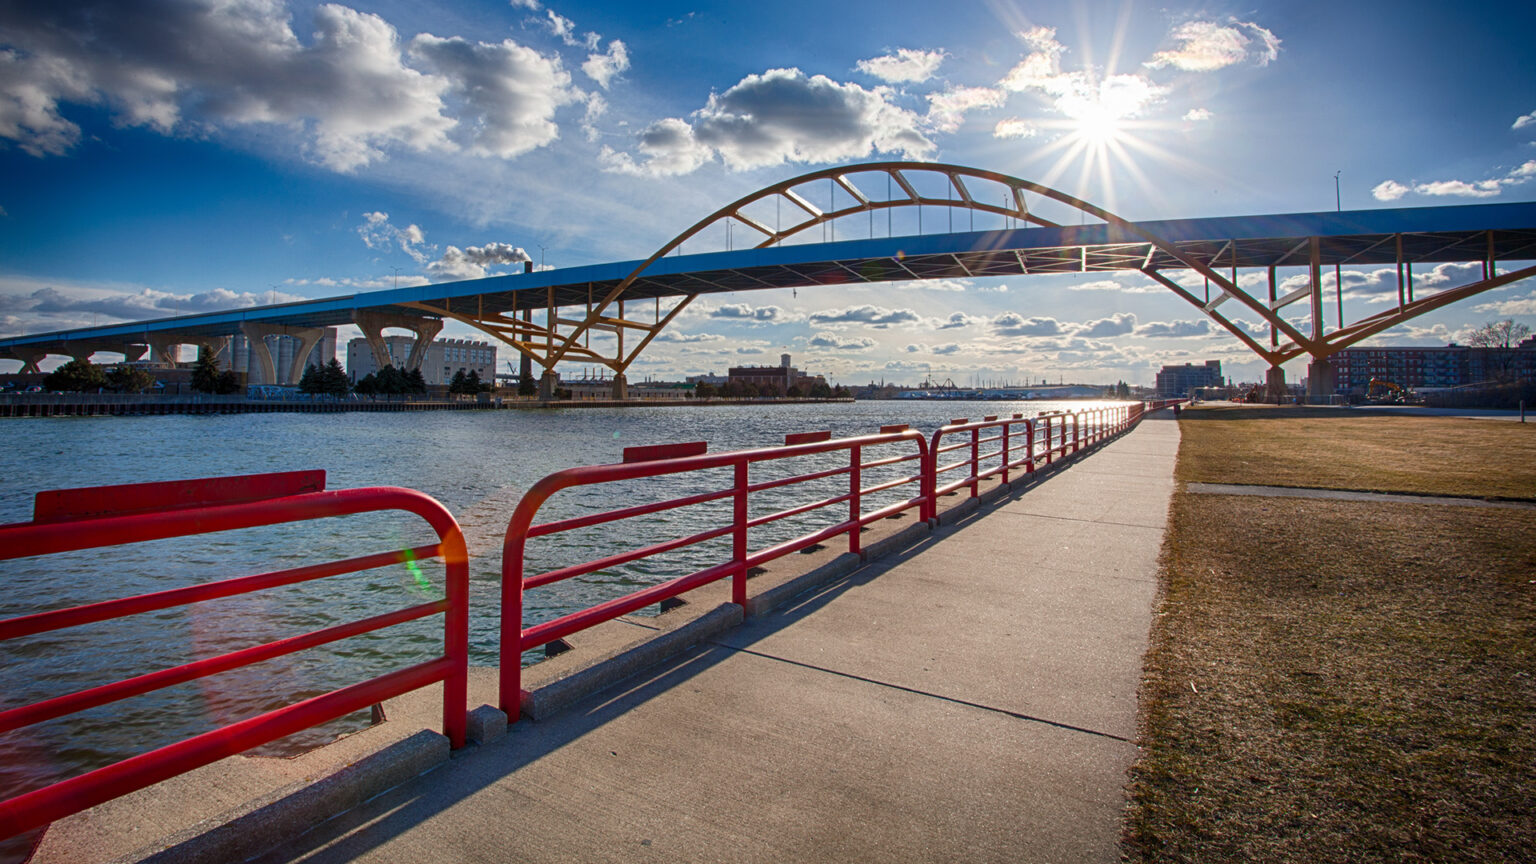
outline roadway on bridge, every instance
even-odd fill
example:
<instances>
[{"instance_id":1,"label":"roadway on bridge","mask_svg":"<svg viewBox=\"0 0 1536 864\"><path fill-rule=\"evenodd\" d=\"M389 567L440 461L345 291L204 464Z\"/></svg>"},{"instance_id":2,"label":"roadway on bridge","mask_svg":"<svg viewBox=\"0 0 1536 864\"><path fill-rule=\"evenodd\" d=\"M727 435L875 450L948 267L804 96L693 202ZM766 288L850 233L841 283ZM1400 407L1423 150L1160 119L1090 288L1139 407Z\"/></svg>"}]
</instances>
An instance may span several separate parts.
<instances>
[{"instance_id":1,"label":"roadway on bridge","mask_svg":"<svg viewBox=\"0 0 1536 864\"><path fill-rule=\"evenodd\" d=\"M509 734L304 835L262 861L755 861L816 860L1117 861L1125 774L1135 755L1136 698L1156 590L1156 562L1164 530L1179 436L1176 422L1156 418L1034 487L940 530L910 550L863 568L546 722L520 724Z\"/></svg>"}]
</instances>

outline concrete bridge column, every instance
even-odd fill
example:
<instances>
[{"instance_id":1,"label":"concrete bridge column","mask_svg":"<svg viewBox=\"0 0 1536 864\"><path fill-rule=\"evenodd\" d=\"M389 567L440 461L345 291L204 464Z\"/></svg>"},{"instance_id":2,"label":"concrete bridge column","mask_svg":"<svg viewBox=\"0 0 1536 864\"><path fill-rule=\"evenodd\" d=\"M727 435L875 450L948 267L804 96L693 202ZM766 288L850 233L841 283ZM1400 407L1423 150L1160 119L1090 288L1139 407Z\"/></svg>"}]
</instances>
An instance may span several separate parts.
<instances>
[{"instance_id":1,"label":"concrete bridge column","mask_svg":"<svg viewBox=\"0 0 1536 864\"><path fill-rule=\"evenodd\" d=\"M615 373L612 382L612 389L611 398L615 400L627 400L628 396L627 377L622 373Z\"/></svg>"},{"instance_id":2,"label":"concrete bridge column","mask_svg":"<svg viewBox=\"0 0 1536 864\"><path fill-rule=\"evenodd\" d=\"M174 367L178 358L179 348L182 343L180 336L169 334L156 334L148 337L147 341L155 360L168 366Z\"/></svg>"},{"instance_id":3,"label":"concrete bridge column","mask_svg":"<svg viewBox=\"0 0 1536 864\"><path fill-rule=\"evenodd\" d=\"M259 363L263 378L263 383L284 385L296 383L300 379L310 353L324 336L324 328L306 328L243 322L240 329L247 339L253 356ZM298 344L289 367L280 379L266 339L272 336L286 336L296 340Z\"/></svg>"},{"instance_id":4,"label":"concrete bridge column","mask_svg":"<svg viewBox=\"0 0 1536 864\"><path fill-rule=\"evenodd\" d=\"M381 369L392 364L381 332L387 328L410 329L416 336L411 352L401 371L412 371L420 368L431 340L444 328L442 319L418 317L361 309L353 312L353 321L358 326L372 351L377 369Z\"/></svg>"},{"instance_id":5,"label":"concrete bridge column","mask_svg":"<svg viewBox=\"0 0 1536 864\"><path fill-rule=\"evenodd\" d=\"M1325 402L1334 395L1336 384L1335 369L1327 358L1315 358L1308 365L1308 392L1309 402L1314 400Z\"/></svg>"},{"instance_id":6,"label":"concrete bridge column","mask_svg":"<svg viewBox=\"0 0 1536 864\"><path fill-rule=\"evenodd\" d=\"M1266 372L1266 380L1265 395L1266 401L1275 404L1281 404L1287 395L1287 391L1284 372L1280 366L1271 366Z\"/></svg>"},{"instance_id":7,"label":"concrete bridge column","mask_svg":"<svg viewBox=\"0 0 1536 864\"><path fill-rule=\"evenodd\" d=\"M25 374L36 374L41 372L39 365L47 356L47 352L39 352L27 349L23 349L19 351L15 350L7 351L0 355L6 358L19 360L23 364L20 373Z\"/></svg>"},{"instance_id":8,"label":"concrete bridge column","mask_svg":"<svg viewBox=\"0 0 1536 864\"><path fill-rule=\"evenodd\" d=\"M554 401L556 388L558 384L558 377L556 373L551 370L546 370L539 379L539 387L538 398L540 402L549 402Z\"/></svg>"}]
</instances>

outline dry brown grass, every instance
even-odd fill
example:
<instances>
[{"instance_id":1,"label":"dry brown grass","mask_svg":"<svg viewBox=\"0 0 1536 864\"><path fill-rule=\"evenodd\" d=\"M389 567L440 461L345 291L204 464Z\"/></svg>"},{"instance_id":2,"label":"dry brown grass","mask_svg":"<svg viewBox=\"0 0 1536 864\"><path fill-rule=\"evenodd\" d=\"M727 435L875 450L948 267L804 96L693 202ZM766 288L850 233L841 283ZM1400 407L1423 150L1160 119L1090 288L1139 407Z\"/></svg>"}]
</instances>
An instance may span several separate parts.
<instances>
[{"instance_id":1,"label":"dry brown grass","mask_svg":"<svg viewBox=\"0 0 1536 864\"><path fill-rule=\"evenodd\" d=\"M1536 860L1536 541L1536 511L1186 494L1176 494L1163 554L1164 584L1141 696L1143 755L1133 771L1124 853L1132 861L1412 862ZM1200 476L1211 439L1189 433L1204 422L1185 423L1180 476ZM1245 429L1219 442L1273 440ZM1224 446L1224 458L1253 455L1247 446ZM1511 424L1477 423L1475 433L1496 432Z\"/></svg>"},{"instance_id":2,"label":"dry brown grass","mask_svg":"<svg viewBox=\"0 0 1536 864\"><path fill-rule=\"evenodd\" d=\"M1536 423L1359 413L1335 409L1204 406L1183 411L1181 452L1192 456L1180 460L1177 479L1194 482L1256 484L1459 496L1536 499Z\"/></svg>"}]
</instances>

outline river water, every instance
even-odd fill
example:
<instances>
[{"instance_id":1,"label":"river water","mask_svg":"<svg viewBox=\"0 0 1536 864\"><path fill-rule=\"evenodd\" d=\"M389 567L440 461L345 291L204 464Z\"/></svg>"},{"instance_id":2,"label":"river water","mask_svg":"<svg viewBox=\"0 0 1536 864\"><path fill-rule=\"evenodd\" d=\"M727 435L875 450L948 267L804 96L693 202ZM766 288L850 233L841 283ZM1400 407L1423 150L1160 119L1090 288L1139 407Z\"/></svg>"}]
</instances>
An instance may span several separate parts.
<instances>
[{"instance_id":1,"label":"river water","mask_svg":"<svg viewBox=\"0 0 1536 864\"><path fill-rule=\"evenodd\" d=\"M836 437L875 433L883 424L906 423L926 434L954 418L1092 408L1104 403L882 401L845 404L656 407L460 412L300 414L22 419L4 421L5 465L0 481L0 523L30 521L34 493L48 489L324 468L329 489L382 485L416 488L441 501L460 521L471 553L471 663L495 665L502 538L520 495L537 479L560 468L620 461L627 446L704 440L716 452L781 444L786 433L827 429ZM377 614L442 596L441 566L388 568L0 643L0 709L16 706L207 656ZM275 707L441 653L441 616L0 735L0 797ZM367 515L70 554L4 562L0 619L135 594L434 541L434 535L415 516ZM530 593L527 624L544 620L685 572L700 551L578 578ZM616 541L651 542L679 525L581 532L529 553L547 568L608 553ZM600 489L552 500L539 521L627 503ZM279 754L330 737L366 722L366 712L268 749ZM753 535L753 547L808 530L813 518ZM699 491L697 477L670 488Z\"/></svg>"}]
</instances>

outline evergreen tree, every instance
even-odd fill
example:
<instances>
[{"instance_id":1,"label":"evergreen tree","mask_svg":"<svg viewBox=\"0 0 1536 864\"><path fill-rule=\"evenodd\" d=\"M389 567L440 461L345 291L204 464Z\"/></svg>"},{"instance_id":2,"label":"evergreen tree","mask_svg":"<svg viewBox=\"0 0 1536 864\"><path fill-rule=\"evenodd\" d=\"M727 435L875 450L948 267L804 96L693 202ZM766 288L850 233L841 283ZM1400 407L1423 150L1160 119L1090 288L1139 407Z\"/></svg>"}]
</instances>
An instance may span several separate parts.
<instances>
[{"instance_id":1,"label":"evergreen tree","mask_svg":"<svg viewBox=\"0 0 1536 864\"><path fill-rule=\"evenodd\" d=\"M44 380L44 389L51 391L74 392L86 392L98 390L107 387L107 378L102 369L86 360L76 360L68 362L51 372Z\"/></svg>"},{"instance_id":2,"label":"evergreen tree","mask_svg":"<svg viewBox=\"0 0 1536 864\"><path fill-rule=\"evenodd\" d=\"M231 370L226 370L218 374L214 392L221 395L228 395L237 393L240 389L240 380L238 374Z\"/></svg>"},{"instance_id":3,"label":"evergreen tree","mask_svg":"<svg viewBox=\"0 0 1536 864\"><path fill-rule=\"evenodd\" d=\"M359 380L353 388L354 392L364 395L374 395L377 391L377 383L374 373L369 373Z\"/></svg>"},{"instance_id":4,"label":"evergreen tree","mask_svg":"<svg viewBox=\"0 0 1536 864\"><path fill-rule=\"evenodd\" d=\"M332 357L319 374L320 392L340 397L345 396L350 388L347 376L342 366L336 358Z\"/></svg>"},{"instance_id":5,"label":"evergreen tree","mask_svg":"<svg viewBox=\"0 0 1536 864\"><path fill-rule=\"evenodd\" d=\"M531 375L520 379L517 390L518 395L523 396L533 396L538 394L538 385Z\"/></svg>"},{"instance_id":6,"label":"evergreen tree","mask_svg":"<svg viewBox=\"0 0 1536 864\"><path fill-rule=\"evenodd\" d=\"M466 388L466 377L463 369L459 369L454 375L449 385L448 392L451 394L459 394L469 392Z\"/></svg>"},{"instance_id":7,"label":"evergreen tree","mask_svg":"<svg viewBox=\"0 0 1536 864\"><path fill-rule=\"evenodd\" d=\"M482 383L477 370L470 370L465 377L466 393L476 394L489 391L489 385Z\"/></svg>"},{"instance_id":8,"label":"evergreen tree","mask_svg":"<svg viewBox=\"0 0 1536 864\"><path fill-rule=\"evenodd\" d=\"M220 392L221 378L217 363L211 352L201 352L192 373L190 384L193 390L210 394Z\"/></svg>"},{"instance_id":9,"label":"evergreen tree","mask_svg":"<svg viewBox=\"0 0 1536 864\"><path fill-rule=\"evenodd\" d=\"M407 392L408 377L392 365L387 365L379 371L376 380L377 393L395 395Z\"/></svg>"},{"instance_id":10,"label":"evergreen tree","mask_svg":"<svg viewBox=\"0 0 1536 864\"><path fill-rule=\"evenodd\" d=\"M423 374L418 367L406 374L407 388L406 392L420 394L425 394L427 391L427 386Z\"/></svg>"},{"instance_id":11,"label":"evergreen tree","mask_svg":"<svg viewBox=\"0 0 1536 864\"><path fill-rule=\"evenodd\" d=\"M300 392L308 394L315 394L323 392L320 371L315 365L311 364L306 367L298 385Z\"/></svg>"}]
</instances>

